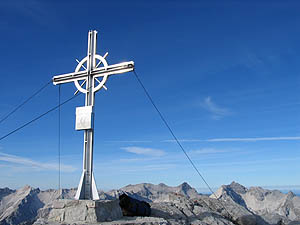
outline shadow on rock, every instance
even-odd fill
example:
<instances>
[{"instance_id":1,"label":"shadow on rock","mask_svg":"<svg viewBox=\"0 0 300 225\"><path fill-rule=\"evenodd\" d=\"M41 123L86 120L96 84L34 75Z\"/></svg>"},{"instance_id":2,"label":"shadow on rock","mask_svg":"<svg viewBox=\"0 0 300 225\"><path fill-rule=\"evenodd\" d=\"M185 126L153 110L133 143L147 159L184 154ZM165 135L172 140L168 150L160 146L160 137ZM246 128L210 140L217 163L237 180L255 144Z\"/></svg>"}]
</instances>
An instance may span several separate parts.
<instances>
[{"instance_id":1,"label":"shadow on rock","mask_svg":"<svg viewBox=\"0 0 300 225\"><path fill-rule=\"evenodd\" d=\"M300 225L300 221L292 221L294 222L291 222L287 225ZM280 223L280 225L281 225L281 224Z\"/></svg>"},{"instance_id":2,"label":"shadow on rock","mask_svg":"<svg viewBox=\"0 0 300 225\"><path fill-rule=\"evenodd\" d=\"M125 194L123 194L119 196L119 200L120 202L119 204L122 210L123 216L150 216L151 212L151 208L149 204L149 203L132 198Z\"/></svg>"},{"instance_id":3,"label":"shadow on rock","mask_svg":"<svg viewBox=\"0 0 300 225\"><path fill-rule=\"evenodd\" d=\"M239 217L237 221L235 222L239 225L270 225L269 223L264 220L264 219L259 216L255 215L244 215L246 216Z\"/></svg>"}]
</instances>

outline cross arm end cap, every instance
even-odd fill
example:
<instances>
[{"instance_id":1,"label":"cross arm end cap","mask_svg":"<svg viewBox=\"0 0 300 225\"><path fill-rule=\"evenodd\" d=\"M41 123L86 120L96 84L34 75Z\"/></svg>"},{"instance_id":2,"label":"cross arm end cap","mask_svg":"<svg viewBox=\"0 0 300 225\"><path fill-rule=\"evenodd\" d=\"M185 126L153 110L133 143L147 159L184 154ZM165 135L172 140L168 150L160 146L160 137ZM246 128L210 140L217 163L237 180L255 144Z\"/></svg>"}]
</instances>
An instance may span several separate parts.
<instances>
[{"instance_id":1,"label":"cross arm end cap","mask_svg":"<svg viewBox=\"0 0 300 225\"><path fill-rule=\"evenodd\" d=\"M128 64L129 69L130 68L134 68L134 61L130 61Z\"/></svg>"}]
</instances>

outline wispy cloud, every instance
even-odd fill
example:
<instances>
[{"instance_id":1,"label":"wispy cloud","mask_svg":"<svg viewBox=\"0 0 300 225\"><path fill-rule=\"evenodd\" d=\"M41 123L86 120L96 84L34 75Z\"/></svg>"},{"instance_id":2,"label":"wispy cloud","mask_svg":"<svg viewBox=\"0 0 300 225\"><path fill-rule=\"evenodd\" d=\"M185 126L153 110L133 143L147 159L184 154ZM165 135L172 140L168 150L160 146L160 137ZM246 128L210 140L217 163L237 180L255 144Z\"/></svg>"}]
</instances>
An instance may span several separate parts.
<instances>
[{"instance_id":1,"label":"wispy cloud","mask_svg":"<svg viewBox=\"0 0 300 225\"><path fill-rule=\"evenodd\" d=\"M241 138L220 138L208 139L205 141L212 142L247 142L264 141L276 141L293 140L300 140L300 138L299 136L296 136L292 137L259 137Z\"/></svg>"},{"instance_id":2,"label":"wispy cloud","mask_svg":"<svg viewBox=\"0 0 300 225\"><path fill-rule=\"evenodd\" d=\"M180 142L247 142L266 141L291 141L300 140L300 136L284 136L280 137L251 137L241 138L237 137L233 138L220 138L202 139L179 139ZM175 140L164 140L161 142L175 142Z\"/></svg>"},{"instance_id":3,"label":"wispy cloud","mask_svg":"<svg viewBox=\"0 0 300 225\"><path fill-rule=\"evenodd\" d=\"M128 152L140 155L144 155L158 157L165 155L165 152L163 150L151 148L135 147L123 147L120 149L122 149Z\"/></svg>"},{"instance_id":4,"label":"wispy cloud","mask_svg":"<svg viewBox=\"0 0 300 225\"><path fill-rule=\"evenodd\" d=\"M218 120L222 118L231 114L231 111L229 109L222 107L218 106L217 104L212 101L211 97L207 97L201 102L200 106L211 113L213 119Z\"/></svg>"},{"instance_id":5,"label":"wispy cloud","mask_svg":"<svg viewBox=\"0 0 300 225\"><path fill-rule=\"evenodd\" d=\"M6 11L11 12L11 10L15 14L21 15L21 16L29 18L34 22L38 23L42 25L47 21L48 21L48 18L55 19L53 15L51 15L51 12L53 12L47 3L36 0L28 0L26 1L1 1L0 6L1 8L5 8Z\"/></svg>"},{"instance_id":6,"label":"wispy cloud","mask_svg":"<svg viewBox=\"0 0 300 225\"><path fill-rule=\"evenodd\" d=\"M28 158L21 157L14 155L4 153L0 152L0 161L21 165L29 167L33 169L42 170L58 170L58 166L57 163L44 163L35 161ZM77 169L73 167L73 166L61 164L61 171L64 172L73 172Z\"/></svg>"},{"instance_id":7,"label":"wispy cloud","mask_svg":"<svg viewBox=\"0 0 300 225\"><path fill-rule=\"evenodd\" d=\"M177 166L174 164L153 164L155 165L150 165L140 166L132 168L124 168L123 172L137 172L146 171L144 172L149 171L157 171L168 170Z\"/></svg>"},{"instance_id":8,"label":"wispy cloud","mask_svg":"<svg viewBox=\"0 0 300 225\"><path fill-rule=\"evenodd\" d=\"M203 139L178 139L179 142L204 142L207 140ZM176 141L172 139L173 140L169 139L167 140L163 140L160 142L176 142Z\"/></svg>"},{"instance_id":9,"label":"wispy cloud","mask_svg":"<svg viewBox=\"0 0 300 225\"><path fill-rule=\"evenodd\" d=\"M223 149L207 148L203 148L201 149L200 149L189 151L190 154L215 154L229 152L229 150Z\"/></svg>"},{"instance_id":10,"label":"wispy cloud","mask_svg":"<svg viewBox=\"0 0 300 225\"><path fill-rule=\"evenodd\" d=\"M241 166L250 165L266 165L264 164L269 163L282 162L280 163L287 161L285 162L292 161L299 161L300 159L300 157L290 157L288 158L281 158L265 159L259 160L261 159L256 160L244 161L238 161L224 162L206 163L202 164L202 166L236 166L243 165Z\"/></svg>"},{"instance_id":11,"label":"wispy cloud","mask_svg":"<svg viewBox=\"0 0 300 225\"><path fill-rule=\"evenodd\" d=\"M153 141L147 140L112 140L110 141L106 141L104 142L115 143L149 143Z\"/></svg>"},{"instance_id":12,"label":"wispy cloud","mask_svg":"<svg viewBox=\"0 0 300 225\"><path fill-rule=\"evenodd\" d=\"M139 157L137 158L122 158L114 160L113 161L113 162L122 163L138 163L142 162L149 161L157 160L157 157Z\"/></svg>"}]
</instances>

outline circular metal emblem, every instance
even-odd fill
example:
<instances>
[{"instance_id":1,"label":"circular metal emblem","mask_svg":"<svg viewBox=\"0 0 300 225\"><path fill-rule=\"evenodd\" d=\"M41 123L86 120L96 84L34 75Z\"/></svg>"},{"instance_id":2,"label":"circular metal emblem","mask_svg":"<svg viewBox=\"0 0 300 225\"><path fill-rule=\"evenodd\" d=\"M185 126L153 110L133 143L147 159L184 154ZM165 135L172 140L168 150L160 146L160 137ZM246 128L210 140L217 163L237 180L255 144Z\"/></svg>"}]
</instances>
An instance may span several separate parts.
<instances>
[{"instance_id":1,"label":"circular metal emblem","mask_svg":"<svg viewBox=\"0 0 300 225\"><path fill-rule=\"evenodd\" d=\"M91 91L94 92L95 92L101 89L104 85L107 80L108 76L109 75L104 75L101 81L94 77L94 81L92 82L94 86L93 86ZM81 84L78 79L74 81L76 87L79 91L83 93L87 93L89 91L87 85L86 86L87 80L85 80L88 78L81 80L82 82ZM96 63L96 69L101 63L105 70L108 66L107 62L104 57L103 57L99 55L95 55ZM75 72L83 71L81 70L83 69L87 70L87 69L85 65L86 64L88 60L88 56L87 56L81 60L78 64L75 70ZM95 87L95 80L96 80L98 84ZM98 59L98 64L97 62ZM84 87L85 84L85 89Z\"/></svg>"}]
</instances>

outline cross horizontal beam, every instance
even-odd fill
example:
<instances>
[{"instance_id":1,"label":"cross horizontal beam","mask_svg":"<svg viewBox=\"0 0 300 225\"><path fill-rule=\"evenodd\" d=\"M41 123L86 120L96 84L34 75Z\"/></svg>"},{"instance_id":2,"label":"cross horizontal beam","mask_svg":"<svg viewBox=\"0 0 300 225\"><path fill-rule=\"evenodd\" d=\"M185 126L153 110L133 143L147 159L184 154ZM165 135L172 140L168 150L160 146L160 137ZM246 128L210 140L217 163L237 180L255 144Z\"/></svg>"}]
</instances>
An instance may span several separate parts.
<instances>
[{"instance_id":1,"label":"cross horizontal beam","mask_svg":"<svg viewBox=\"0 0 300 225\"><path fill-rule=\"evenodd\" d=\"M134 67L134 62L132 61L128 61L130 62L125 62L112 65L111 65L107 67L102 67L94 69L91 72L91 76L94 77L109 76L107 75L119 74L127 72L133 71ZM54 76L52 80L54 85L71 82L74 81L78 80L82 80L86 78L88 74L87 75L87 71L78 71L80 72L76 72L60 75Z\"/></svg>"}]
</instances>

